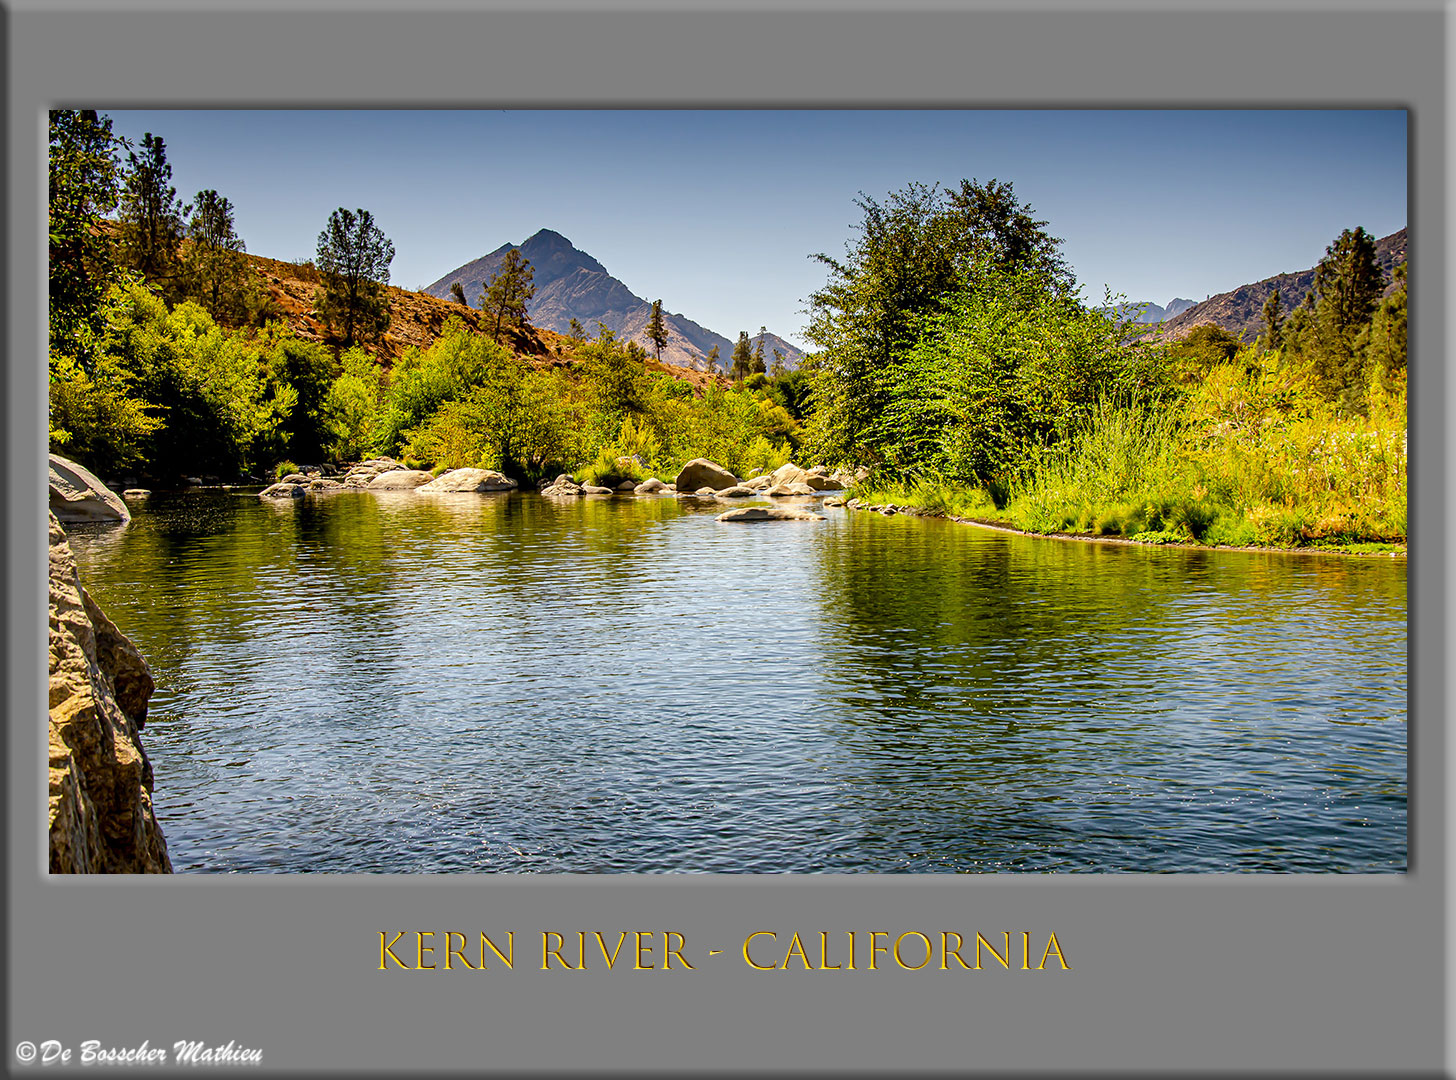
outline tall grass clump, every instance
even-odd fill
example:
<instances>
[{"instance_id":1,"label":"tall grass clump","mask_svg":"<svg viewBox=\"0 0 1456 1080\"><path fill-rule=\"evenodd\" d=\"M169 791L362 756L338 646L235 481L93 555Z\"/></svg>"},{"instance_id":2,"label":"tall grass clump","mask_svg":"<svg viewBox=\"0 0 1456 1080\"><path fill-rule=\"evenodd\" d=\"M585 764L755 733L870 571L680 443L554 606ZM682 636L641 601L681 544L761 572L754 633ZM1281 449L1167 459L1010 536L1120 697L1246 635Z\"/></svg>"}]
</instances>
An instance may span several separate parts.
<instances>
[{"instance_id":1,"label":"tall grass clump","mask_svg":"<svg viewBox=\"0 0 1456 1080\"><path fill-rule=\"evenodd\" d=\"M1021 528L1042 533L1067 531L1133 538L1201 540L1220 514L1221 508L1186 455L1186 434L1182 418L1176 407L1122 406L1101 398L1086 417L1073 422L1041 455L1029 477L1013 487L1008 509L1010 520Z\"/></svg>"}]
</instances>

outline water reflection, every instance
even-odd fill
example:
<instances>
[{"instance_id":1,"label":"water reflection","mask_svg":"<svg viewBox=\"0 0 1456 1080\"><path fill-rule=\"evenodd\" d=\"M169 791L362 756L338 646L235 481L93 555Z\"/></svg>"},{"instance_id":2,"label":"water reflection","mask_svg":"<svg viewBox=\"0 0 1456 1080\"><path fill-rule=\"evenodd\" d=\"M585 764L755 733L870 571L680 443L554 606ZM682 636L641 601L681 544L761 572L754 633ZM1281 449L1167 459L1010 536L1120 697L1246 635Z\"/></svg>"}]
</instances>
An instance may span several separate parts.
<instances>
[{"instance_id":1,"label":"water reflection","mask_svg":"<svg viewBox=\"0 0 1456 1080\"><path fill-rule=\"evenodd\" d=\"M177 868L210 871L558 872L1395 871L1405 869L1405 564L1399 562L1074 544L1017 537L941 522L829 511L826 522L736 526L715 522L720 504L666 498L553 501L522 494L425 496L349 493L277 506L238 493L157 494L125 529L79 528L72 535L86 584L152 661L159 685L148 726L160 815Z\"/></svg>"}]
</instances>

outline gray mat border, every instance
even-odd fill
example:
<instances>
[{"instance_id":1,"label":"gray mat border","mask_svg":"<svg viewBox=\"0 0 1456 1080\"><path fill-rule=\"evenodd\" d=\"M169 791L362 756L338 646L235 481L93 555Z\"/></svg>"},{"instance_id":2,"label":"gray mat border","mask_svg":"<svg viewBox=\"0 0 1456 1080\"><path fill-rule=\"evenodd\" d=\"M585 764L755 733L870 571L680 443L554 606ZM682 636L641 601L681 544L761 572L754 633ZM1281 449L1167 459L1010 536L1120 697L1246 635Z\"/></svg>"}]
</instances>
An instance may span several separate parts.
<instances>
[{"instance_id":1,"label":"gray mat border","mask_svg":"<svg viewBox=\"0 0 1456 1080\"><path fill-rule=\"evenodd\" d=\"M183 1037L260 1047L268 1070L721 1071L1235 1072L1450 1075L1447 908L1451 747L1444 730L1447 473L1446 295L1449 16L1444 5L1291 4L1226 7L1140 3L991 5L767 4L494 5L437 2L422 10L367 3L151 4L14 3L7 8L6 514L9 755L7 1061L18 1039L167 1044ZM44 873L40 730L43 513L43 110L49 106L306 106L584 106L1404 107L1411 109L1412 358L1411 873L1396 878L1180 877L653 879L327 878L50 881ZM964 978L926 972L756 974L741 964L689 973L484 973L462 981L374 971L377 930L675 929L730 956L751 930L1056 930L1073 972Z\"/></svg>"}]
</instances>

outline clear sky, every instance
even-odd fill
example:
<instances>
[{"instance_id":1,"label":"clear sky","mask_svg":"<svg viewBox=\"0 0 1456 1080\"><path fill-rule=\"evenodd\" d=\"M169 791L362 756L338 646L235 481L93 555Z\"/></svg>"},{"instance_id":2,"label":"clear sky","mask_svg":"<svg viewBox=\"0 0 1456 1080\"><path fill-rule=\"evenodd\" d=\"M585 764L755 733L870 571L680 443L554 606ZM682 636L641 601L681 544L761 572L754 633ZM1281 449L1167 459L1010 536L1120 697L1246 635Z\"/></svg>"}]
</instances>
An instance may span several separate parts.
<instances>
[{"instance_id":1,"label":"clear sky","mask_svg":"<svg viewBox=\"0 0 1456 1080\"><path fill-rule=\"evenodd\" d=\"M633 291L730 338L763 325L801 346L806 298L827 280L812 252L841 256L861 216L853 201L860 192L878 200L914 181L957 187L962 179L1007 181L1063 245L1085 296L1100 302L1105 286L1133 301L1201 300L1245 283L1313 266L1342 229L1361 226L1378 239L1407 225L1407 117L1405 111L1073 111L945 110L904 111L111 111L114 132L138 142L147 131L163 136L179 197L212 187L233 201L238 232L252 253L282 259L311 257L331 210L367 208L396 248L390 283L419 289L478 256L549 227L595 258Z\"/></svg>"}]
</instances>

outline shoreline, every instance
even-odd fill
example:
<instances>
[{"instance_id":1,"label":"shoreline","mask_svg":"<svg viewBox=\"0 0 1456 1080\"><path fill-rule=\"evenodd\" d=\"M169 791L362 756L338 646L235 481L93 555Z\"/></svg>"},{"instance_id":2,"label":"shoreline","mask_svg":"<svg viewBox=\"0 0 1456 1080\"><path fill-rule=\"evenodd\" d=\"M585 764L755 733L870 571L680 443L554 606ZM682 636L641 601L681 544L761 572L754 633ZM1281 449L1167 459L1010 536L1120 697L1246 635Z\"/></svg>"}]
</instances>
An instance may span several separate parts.
<instances>
[{"instance_id":1,"label":"shoreline","mask_svg":"<svg viewBox=\"0 0 1456 1080\"><path fill-rule=\"evenodd\" d=\"M1237 552L1372 558L1406 558L1409 552L1404 548L1388 551L1361 552L1315 547L1280 547L1260 545L1208 545L1191 542L1151 542L1119 537L1061 532L1043 533L1029 531L989 519L969 518L912 508L914 513L906 516L927 517L1025 537L1151 548L1167 548L1211 552ZM879 506L893 505L896 514L904 514L905 510L895 504L864 504L851 509L845 502L844 507L855 511L880 512Z\"/></svg>"}]
</instances>

